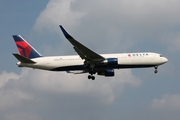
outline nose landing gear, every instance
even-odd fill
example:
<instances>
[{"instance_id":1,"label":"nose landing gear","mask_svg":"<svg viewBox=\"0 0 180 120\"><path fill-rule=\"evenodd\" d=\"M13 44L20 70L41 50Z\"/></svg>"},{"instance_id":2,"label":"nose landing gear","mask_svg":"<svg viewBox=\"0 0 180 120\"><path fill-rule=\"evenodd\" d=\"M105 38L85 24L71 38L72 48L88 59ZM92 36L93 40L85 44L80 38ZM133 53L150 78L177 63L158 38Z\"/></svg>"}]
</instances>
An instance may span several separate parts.
<instances>
[{"instance_id":1,"label":"nose landing gear","mask_svg":"<svg viewBox=\"0 0 180 120\"><path fill-rule=\"evenodd\" d=\"M154 73L158 73L158 69L157 71L158 67L158 66L153 67L155 68L155 69Z\"/></svg>"}]
</instances>

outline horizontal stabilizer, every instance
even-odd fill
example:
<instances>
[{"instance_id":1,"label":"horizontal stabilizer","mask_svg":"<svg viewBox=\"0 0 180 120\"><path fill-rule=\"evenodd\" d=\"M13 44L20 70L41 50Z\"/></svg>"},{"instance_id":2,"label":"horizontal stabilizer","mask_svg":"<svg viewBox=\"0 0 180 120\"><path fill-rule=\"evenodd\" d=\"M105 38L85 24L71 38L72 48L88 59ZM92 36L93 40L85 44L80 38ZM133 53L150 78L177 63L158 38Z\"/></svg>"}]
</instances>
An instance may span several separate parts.
<instances>
[{"instance_id":1,"label":"horizontal stabilizer","mask_svg":"<svg viewBox=\"0 0 180 120\"><path fill-rule=\"evenodd\" d=\"M24 63L37 63L27 58L15 53L12 54L21 62Z\"/></svg>"}]
</instances>

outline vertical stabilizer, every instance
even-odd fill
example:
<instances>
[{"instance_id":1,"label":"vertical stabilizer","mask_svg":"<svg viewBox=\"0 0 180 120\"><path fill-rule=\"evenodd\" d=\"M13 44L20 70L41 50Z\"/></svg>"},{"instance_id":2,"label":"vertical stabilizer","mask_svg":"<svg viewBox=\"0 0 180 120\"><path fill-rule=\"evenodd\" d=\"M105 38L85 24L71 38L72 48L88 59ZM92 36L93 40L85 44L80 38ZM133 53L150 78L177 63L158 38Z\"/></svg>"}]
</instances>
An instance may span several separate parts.
<instances>
[{"instance_id":1,"label":"vertical stabilizer","mask_svg":"<svg viewBox=\"0 0 180 120\"><path fill-rule=\"evenodd\" d=\"M24 39L19 35L13 35L13 37L18 48L18 50L21 55L21 56L25 57L29 59L40 57L43 56L35 49Z\"/></svg>"}]
</instances>

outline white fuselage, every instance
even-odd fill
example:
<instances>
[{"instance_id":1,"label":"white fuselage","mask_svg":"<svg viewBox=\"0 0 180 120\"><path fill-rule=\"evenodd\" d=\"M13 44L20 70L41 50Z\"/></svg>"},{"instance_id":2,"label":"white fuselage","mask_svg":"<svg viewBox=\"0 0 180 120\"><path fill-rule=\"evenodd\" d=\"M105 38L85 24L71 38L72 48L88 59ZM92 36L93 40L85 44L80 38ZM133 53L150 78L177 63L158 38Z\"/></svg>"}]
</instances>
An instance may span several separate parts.
<instances>
[{"instance_id":1,"label":"white fuselage","mask_svg":"<svg viewBox=\"0 0 180 120\"><path fill-rule=\"evenodd\" d=\"M109 66L105 64L100 66L97 66L96 69L107 68L117 69L126 68L134 68L151 67L158 66L163 64L167 62L168 61L167 58L163 57L160 54L156 53L148 52L145 52L141 53L130 53L112 54L102 54L100 55L107 59L108 58L117 58L118 60L118 65L114 66ZM87 68L85 67L84 66L84 60L83 60L77 55L74 55L70 56L56 56L42 57L31 59L35 62L34 64L28 63L23 63L19 62L16 64L20 67L28 67L38 69L48 70L55 71L59 71L78 70L84 70Z\"/></svg>"}]
</instances>

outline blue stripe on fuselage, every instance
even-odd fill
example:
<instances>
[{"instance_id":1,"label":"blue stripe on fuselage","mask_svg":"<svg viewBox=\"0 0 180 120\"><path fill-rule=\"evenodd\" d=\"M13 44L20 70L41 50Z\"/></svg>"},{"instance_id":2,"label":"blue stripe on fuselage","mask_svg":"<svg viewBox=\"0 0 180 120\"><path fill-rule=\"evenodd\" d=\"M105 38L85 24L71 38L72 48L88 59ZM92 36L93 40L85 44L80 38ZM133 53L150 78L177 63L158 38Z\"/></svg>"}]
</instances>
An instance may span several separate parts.
<instances>
[{"instance_id":1,"label":"blue stripe on fuselage","mask_svg":"<svg viewBox=\"0 0 180 120\"><path fill-rule=\"evenodd\" d=\"M51 70L52 71L60 71L73 70L84 70L85 69L84 65L74 65L76 66L72 66L58 67Z\"/></svg>"},{"instance_id":2,"label":"blue stripe on fuselage","mask_svg":"<svg viewBox=\"0 0 180 120\"><path fill-rule=\"evenodd\" d=\"M114 67L108 66L98 66L93 69L97 71L99 70L112 69L117 69L132 68L138 68L151 67L158 66L156 65L120 65L116 66L112 66ZM84 65L74 65L76 66L72 66L58 67L50 70L53 71L60 71L75 70L87 70L91 68L88 67L84 67Z\"/></svg>"}]
</instances>

